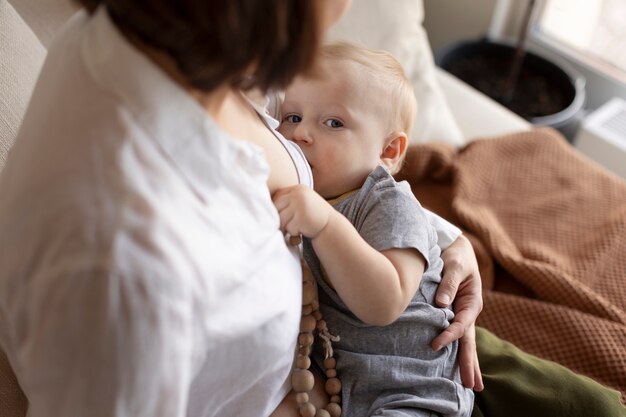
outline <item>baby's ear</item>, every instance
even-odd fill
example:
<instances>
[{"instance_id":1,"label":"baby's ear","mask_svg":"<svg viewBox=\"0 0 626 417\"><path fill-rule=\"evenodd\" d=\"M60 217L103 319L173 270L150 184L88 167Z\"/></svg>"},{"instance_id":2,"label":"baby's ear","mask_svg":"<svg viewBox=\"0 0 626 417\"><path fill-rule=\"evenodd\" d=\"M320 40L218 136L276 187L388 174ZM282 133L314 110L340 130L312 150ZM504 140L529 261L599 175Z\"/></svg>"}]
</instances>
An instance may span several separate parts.
<instances>
[{"instance_id":1,"label":"baby's ear","mask_svg":"<svg viewBox=\"0 0 626 417\"><path fill-rule=\"evenodd\" d=\"M391 171L402 159L407 149L408 139L406 133L398 131L394 131L385 139L384 146L380 158L384 166Z\"/></svg>"}]
</instances>

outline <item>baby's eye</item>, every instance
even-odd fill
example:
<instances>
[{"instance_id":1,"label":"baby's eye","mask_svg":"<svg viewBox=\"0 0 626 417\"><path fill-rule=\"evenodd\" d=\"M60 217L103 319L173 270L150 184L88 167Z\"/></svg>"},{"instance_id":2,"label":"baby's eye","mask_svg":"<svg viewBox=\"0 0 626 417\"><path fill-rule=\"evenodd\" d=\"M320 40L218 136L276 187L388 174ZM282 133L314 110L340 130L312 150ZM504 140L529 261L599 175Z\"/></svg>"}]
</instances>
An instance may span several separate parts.
<instances>
[{"instance_id":1,"label":"baby's eye","mask_svg":"<svg viewBox=\"0 0 626 417\"><path fill-rule=\"evenodd\" d=\"M298 123L302 121L302 117L298 115L293 114L291 115L287 115L283 120L289 123Z\"/></svg>"},{"instance_id":2,"label":"baby's eye","mask_svg":"<svg viewBox=\"0 0 626 417\"><path fill-rule=\"evenodd\" d=\"M344 126L343 122L337 119L329 119L324 122L324 124L327 126L333 128L340 128Z\"/></svg>"}]
</instances>

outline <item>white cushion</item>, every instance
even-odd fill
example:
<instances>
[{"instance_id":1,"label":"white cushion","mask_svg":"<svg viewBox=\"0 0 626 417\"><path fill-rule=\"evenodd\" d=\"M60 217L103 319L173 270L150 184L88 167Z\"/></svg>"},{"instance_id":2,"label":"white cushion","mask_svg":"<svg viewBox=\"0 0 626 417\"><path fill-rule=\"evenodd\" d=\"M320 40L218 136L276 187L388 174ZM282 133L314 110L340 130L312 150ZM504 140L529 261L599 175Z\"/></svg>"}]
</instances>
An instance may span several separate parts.
<instances>
[{"instance_id":1,"label":"white cushion","mask_svg":"<svg viewBox=\"0 0 626 417\"><path fill-rule=\"evenodd\" d=\"M503 135L519 131L530 130L532 125L527 121L472 87L441 69L437 68L436 73L437 79L448 102L453 115L466 141L470 141L479 138Z\"/></svg>"},{"instance_id":2,"label":"white cushion","mask_svg":"<svg viewBox=\"0 0 626 417\"><path fill-rule=\"evenodd\" d=\"M436 78L434 61L426 33L422 25L424 15L423 4L420 0L358 0L353 2L346 15L331 30L329 38L333 40L343 40L357 42L373 48L386 50L394 55L402 65L415 90L418 103L418 113L413 131L410 136L410 143L437 141L444 141L456 146L463 144L463 137L452 115Z\"/></svg>"},{"instance_id":3,"label":"white cushion","mask_svg":"<svg viewBox=\"0 0 626 417\"><path fill-rule=\"evenodd\" d=\"M46 51L38 39L13 8L6 0L0 0L0 58L0 110L0 171L4 165L8 151L14 141L38 74L45 57Z\"/></svg>"}]
</instances>

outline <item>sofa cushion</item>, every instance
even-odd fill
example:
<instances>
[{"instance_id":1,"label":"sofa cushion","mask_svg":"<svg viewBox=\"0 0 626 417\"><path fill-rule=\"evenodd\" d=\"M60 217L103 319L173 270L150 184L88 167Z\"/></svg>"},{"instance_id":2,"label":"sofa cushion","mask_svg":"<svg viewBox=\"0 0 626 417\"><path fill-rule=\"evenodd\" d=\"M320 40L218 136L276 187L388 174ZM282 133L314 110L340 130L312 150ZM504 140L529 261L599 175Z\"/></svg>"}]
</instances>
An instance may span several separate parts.
<instances>
[{"instance_id":1,"label":"sofa cushion","mask_svg":"<svg viewBox=\"0 0 626 417\"><path fill-rule=\"evenodd\" d=\"M463 137L454 119L441 89L437 82L434 61L426 33L422 25L424 16L423 3L419 0L395 0L391 2L384 0L359 0L353 2L346 15L331 30L329 38L333 40L343 40L360 43L373 48L386 50L394 55L402 65L415 90L418 103L418 113L410 139L411 143L442 141L458 146L464 143Z\"/></svg>"},{"instance_id":2,"label":"sofa cushion","mask_svg":"<svg viewBox=\"0 0 626 417\"><path fill-rule=\"evenodd\" d=\"M37 38L13 8L7 1L0 1L0 62L0 171L4 165L8 151L15 138L41 66L45 57L46 51Z\"/></svg>"}]
</instances>

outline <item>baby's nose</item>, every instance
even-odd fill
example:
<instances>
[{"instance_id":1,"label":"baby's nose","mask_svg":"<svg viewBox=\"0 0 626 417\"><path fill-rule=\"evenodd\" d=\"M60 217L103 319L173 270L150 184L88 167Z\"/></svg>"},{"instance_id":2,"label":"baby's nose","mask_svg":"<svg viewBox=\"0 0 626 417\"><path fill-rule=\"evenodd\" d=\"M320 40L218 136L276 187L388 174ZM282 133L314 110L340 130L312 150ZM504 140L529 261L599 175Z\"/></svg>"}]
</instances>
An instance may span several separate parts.
<instances>
[{"instance_id":1,"label":"baby's nose","mask_svg":"<svg viewBox=\"0 0 626 417\"><path fill-rule=\"evenodd\" d=\"M306 144L311 144L312 142L312 138L311 134L309 130L305 125L304 123L299 123L296 127L294 131L293 138L296 142L300 142Z\"/></svg>"}]
</instances>

